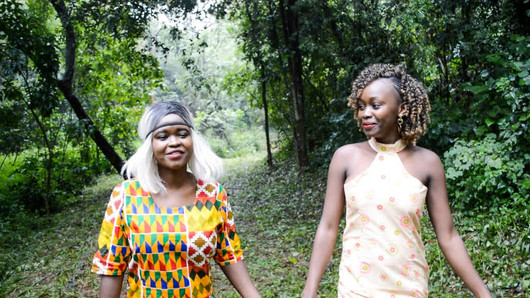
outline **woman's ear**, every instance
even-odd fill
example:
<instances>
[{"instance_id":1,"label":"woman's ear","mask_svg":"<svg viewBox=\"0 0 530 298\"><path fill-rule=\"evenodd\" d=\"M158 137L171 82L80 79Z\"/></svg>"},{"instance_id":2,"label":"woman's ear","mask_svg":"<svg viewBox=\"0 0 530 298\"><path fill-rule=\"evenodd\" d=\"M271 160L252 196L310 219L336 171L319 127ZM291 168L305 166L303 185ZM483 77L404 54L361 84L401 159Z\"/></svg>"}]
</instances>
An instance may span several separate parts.
<instances>
[{"instance_id":1,"label":"woman's ear","mask_svg":"<svg viewBox=\"0 0 530 298\"><path fill-rule=\"evenodd\" d=\"M401 103L399 107L399 109L398 114L402 116L406 115L408 111L408 108L406 104L405 103Z\"/></svg>"}]
</instances>

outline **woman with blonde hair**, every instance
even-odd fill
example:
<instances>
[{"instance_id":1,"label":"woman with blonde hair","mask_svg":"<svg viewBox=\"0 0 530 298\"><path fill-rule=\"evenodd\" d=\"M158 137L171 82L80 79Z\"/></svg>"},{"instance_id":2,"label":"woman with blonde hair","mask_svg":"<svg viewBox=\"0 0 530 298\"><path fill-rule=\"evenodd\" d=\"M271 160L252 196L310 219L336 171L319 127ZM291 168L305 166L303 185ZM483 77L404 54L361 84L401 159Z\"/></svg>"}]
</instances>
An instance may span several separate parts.
<instances>
[{"instance_id":1,"label":"woman with blonde hair","mask_svg":"<svg viewBox=\"0 0 530 298\"><path fill-rule=\"evenodd\" d=\"M130 178L114 188L104 218L98 241L98 249L94 256L92 271L102 276L100 292L100 297L119 297L124 274L128 270L128 284L127 297L212 297L214 293L211 277L211 258L217 263L239 293L245 297L260 297L242 261L242 252L239 238L236 232L233 216L224 187L216 181L222 170L222 162L210 148L207 142L195 131L191 113L182 105L174 101L155 103L146 109L138 126L138 132L143 143L136 152L124 165L121 173Z\"/></svg>"}]
</instances>

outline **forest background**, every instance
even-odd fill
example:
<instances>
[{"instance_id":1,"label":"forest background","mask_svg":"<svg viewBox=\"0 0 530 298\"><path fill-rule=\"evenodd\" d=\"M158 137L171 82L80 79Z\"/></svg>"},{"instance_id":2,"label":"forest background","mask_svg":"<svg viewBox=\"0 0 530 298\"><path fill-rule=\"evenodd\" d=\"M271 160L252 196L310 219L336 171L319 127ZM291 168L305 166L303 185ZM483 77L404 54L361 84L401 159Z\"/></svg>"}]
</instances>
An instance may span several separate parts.
<instances>
[{"instance_id":1,"label":"forest background","mask_svg":"<svg viewBox=\"0 0 530 298\"><path fill-rule=\"evenodd\" d=\"M363 68L373 63L403 63L411 74L421 80L428 91L432 106L430 130L418 143L440 154L446 169L448 188L456 224L465 241L477 269L495 296L526 296L530 293L530 214L530 139L528 134L530 86L530 0L429 1L425 0L314 0L124 1L0 0L0 295L41 297L94 296L99 282L89 271L96 236L110 190L120 179L116 172L137 147L136 124L144 108L154 100L177 100L187 105L195 116L197 129L207 137L216 153L225 159L229 170L223 181L233 202L250 272L265 297L300 295L308 265L310 251L322 205L327 164L338 146L364 139L346 105L352 80ZM426 215L423 234L431 267L430 290L433 296L470 295L444 261ZM323 297L335 295L340 247L339 243L319 291ZM220 297L236 295L221 278L216 286Z\"/></svg>"}]
</instances>

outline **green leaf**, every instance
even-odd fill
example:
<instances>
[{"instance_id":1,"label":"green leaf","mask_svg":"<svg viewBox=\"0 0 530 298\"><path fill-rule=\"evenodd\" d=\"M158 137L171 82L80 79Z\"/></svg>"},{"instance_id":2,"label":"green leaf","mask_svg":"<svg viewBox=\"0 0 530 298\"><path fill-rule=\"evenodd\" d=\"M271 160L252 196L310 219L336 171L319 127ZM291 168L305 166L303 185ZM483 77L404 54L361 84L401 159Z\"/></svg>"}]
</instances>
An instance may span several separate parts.
<instances>
[{"instance_id":1,"label":"green leaf","mask_svg":"<svg viewBox=\"0 0 530 298\"><path fill-rule=\"evenodd\" d=\"M469 91L476 95L486 91L489 89L488 86L484 85L474 85L469 87Z\"/></svg>"}]
</instances>

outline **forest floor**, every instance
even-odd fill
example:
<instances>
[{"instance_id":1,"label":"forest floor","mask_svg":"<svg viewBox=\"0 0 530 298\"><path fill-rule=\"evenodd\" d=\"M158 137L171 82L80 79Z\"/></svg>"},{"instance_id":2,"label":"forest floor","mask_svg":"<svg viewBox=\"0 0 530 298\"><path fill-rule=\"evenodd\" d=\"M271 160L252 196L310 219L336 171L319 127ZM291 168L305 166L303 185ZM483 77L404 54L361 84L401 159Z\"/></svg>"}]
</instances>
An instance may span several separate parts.
<instances>
[{"instance_id":1,"label":"forest floor","mask_svg":"<svg viewBox=\"0 0 530 298\"><path fill-rule=\"evenodd\" d=\"M234 214L238 233L241 239L247 268L258 289L264 297L299 297L305 282L314 234L320 218L326 182L326 169L310 170L299 176L292 160L284 161L270 168L264 165L262 154L226 161L227 173L220 180L227 190ZM28 215L0 221L0 273L0 297L96 297L99 286L99 278L90 272L92 257L96 249L97 237L110 192L121 179L117 174L101 177L85 188L82 195L74 198L62 212L44 218ZM496 297L527 297L530 293L529 259L530 241L528 229L529 211L498 209L477 211L454 211L455 223L465 242L477 269ZM431 270L430 279L430 297L467 296L472 296L446 263L436 243L435 237L427 216L424 216L422 231ZM335 297L341 246L339 236L334 254L321 283L319 290L321 297ZM239 297L217 266L213 266L214 282L217 297Z\"/></svg>"}]
</instances>

